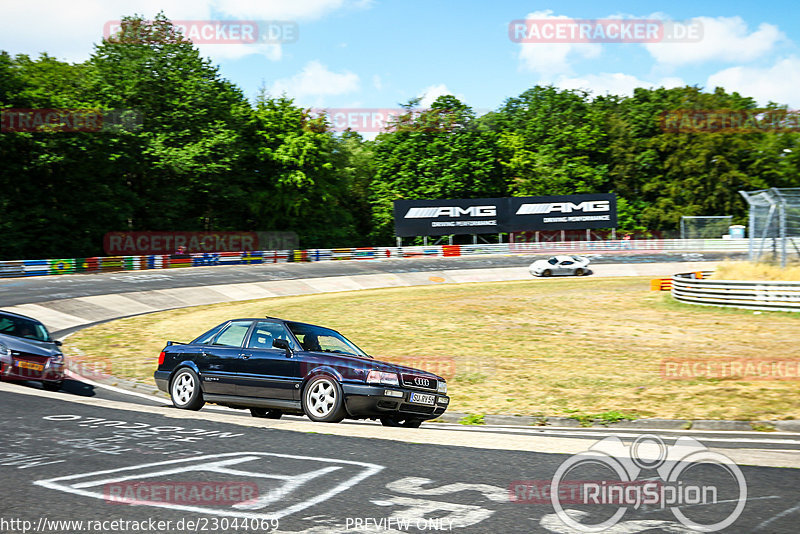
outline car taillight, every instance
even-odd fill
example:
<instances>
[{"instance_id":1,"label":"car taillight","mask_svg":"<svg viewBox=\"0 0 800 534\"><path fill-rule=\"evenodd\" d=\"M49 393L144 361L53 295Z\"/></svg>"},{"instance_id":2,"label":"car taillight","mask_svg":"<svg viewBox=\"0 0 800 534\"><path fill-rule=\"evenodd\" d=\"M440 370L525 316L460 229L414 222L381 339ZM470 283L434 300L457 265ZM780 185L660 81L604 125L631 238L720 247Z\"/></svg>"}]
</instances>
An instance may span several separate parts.
<instances>
[{"instance_id":1,"label":"car taillight","mask_svg":"<svg viewBox=\"0 0 800 534\"><path fill-rule=\"evenodd\" d=\"M165 352L163 351L159 353L158 364L159 366L163 365L165 358Z\"/></svg>"}]
</instances>

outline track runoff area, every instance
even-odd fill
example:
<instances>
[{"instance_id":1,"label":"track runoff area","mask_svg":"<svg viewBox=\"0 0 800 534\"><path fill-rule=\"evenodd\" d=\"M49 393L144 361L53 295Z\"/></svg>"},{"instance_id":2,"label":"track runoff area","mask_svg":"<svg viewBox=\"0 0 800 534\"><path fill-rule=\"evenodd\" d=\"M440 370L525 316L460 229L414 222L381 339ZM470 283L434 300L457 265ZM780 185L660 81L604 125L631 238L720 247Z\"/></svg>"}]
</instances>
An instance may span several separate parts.
<instances>
[{"instance_id":1,"label":"track runoff area","mask_svg":"<svg viewBox=\"0 0 800 534\"><path fill-rule=\"evenodd\" d=\"M606 532L796 532L799 496L797 469L800 436L786 433L663 431L449 425L432 423L417 429L387 428L361 421L327 426L296 417L269 421L210 406L197 413L173 409L166 400L74 378L58 393L44 392L36 384L0 382L1 422L6 430L0 438L0 464L6 489L0 531L7 532L394 532L592 532L604 527Z\"/></svg>"}]
</instances>

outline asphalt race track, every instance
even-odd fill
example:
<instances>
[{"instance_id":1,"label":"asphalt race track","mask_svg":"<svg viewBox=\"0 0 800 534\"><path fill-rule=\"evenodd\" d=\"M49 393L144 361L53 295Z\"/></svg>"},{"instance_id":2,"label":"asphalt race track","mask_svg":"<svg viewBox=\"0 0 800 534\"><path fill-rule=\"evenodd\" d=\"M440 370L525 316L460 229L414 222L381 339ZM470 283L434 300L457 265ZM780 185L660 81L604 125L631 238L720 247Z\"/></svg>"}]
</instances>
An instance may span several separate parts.
<instances>
[{"instance_id":1,"label":"asphalt race track","mask_svg":"<svg viewBox=\"0 0 800 534\"><path fill-rule=\"evenodd\" d=\"M329 425L289 416L277 421L252 418L247 412L207 406L198 413L173 409L163 398L117 390L87 381L69 380L60 392L48 393L32 383L0 383L0 422L5 430L0 437L0 470L4 499L0 520L0 532L301 532L307 533L426 532L582 532L564 525L564 518L597 524L620 512L622 517L606 531L616 534L646 532L693 532L690 521L709 525L735 515L736 520L722 532L796 533L800 509L800 433L649 431L674 454L660 466L675 467L691 450L723 462L692 464L679 479L685 500L674 510L653 502L623 508L618 501L585 504L566 491L558 515L546 491L564 464L597 443L617 439L639 468L633 485L652 482L667 486L654 458L661 453L651 450L632 452L647 431L540 427L473 427L428 423L420 429L385 428L369 421ZM412 260L222 267L0 281L0 303L10 305L125 291L382 272L424 271L528 265L531 257L499 256L451 260ZM622 478L605 463L581 463L560 480L608 484ZM723 255L642 255L593 257L594 263L690 261L718 260ZM688 489L713 490L714 501L696 503ZM675 442L690 435L697 444ZM738 469L745 484L736 479Z\"/></svg>"},{"instance_id":2,"label":"asphalt race track","mask_svg":"<svg viewBox=\"0 0 800 534\"><path fill-rule=\"evenodd\" d=\"M279 280L292 280L308 278L359 275L366 274L419 272L464 269L483 269L495 267L522 267L543 256L514 255L498 256L489 255L469 257L352 261L332 261L312 263L295 263L202 267L77 275L63 275L10 279L0 279L0 307L62 299L126 292ZM604 253L600 254L586 254L595 264L620 263L644 263L702 261L716 261L732 257L742 257L742 254L708 253Z\"/></svg>"},{"instance_id":3,"label":"asphalt race track","mask_svg":"<svg viewBox=\"0 0 800 534\"><path fill-rule=\"evenodd\" d=\"M143 405L137 410L71 402L81 395L64 392L46 395L32 386L1 384L0 403L7 408L0 415L0 422L7 431L0 438L0 470L6 489L2 516L45 527L56 521L171 521L173 532L182 520L185 531L240 532L273 532L276 518L279 532L414 532L435 530L473 532L569 532L554 514L552 505L519 488L534 487L519 481L549 481L569 455L426 444L425 435L436 430L380 429L402 431L410 442L329 435L322 423L315 434L270 428L273 423L247 417L231 417L227 423L210 416L163 408L156 411ZM795 532L799 496L796 470L741 466L747 485L747 504L730 532ZM693 532L676 521L669 509L646 505L626 512L622 521L609 532ZM213 497L201 502L179 499L164 505L165 496L178 485L217 484ZM694 521L716 522L725 503L714 505L681 508ZM569 505L565 509L602 520L610 515L609 506ZM258 530L230 528L234 519L262 521ZM247 488L260 495L242 505L230 500ZM115 497L133 495L145 502L136 505L114 502ZM700 471L681 480L708 484L708 475ZM717 483L719 494L733 494L736 488ZM60 528L40 531L79 532L61 523ZM186 529L188 520L202 528ZM516 493L525 503L510 499Z\"/></svg>"}]
</instances>

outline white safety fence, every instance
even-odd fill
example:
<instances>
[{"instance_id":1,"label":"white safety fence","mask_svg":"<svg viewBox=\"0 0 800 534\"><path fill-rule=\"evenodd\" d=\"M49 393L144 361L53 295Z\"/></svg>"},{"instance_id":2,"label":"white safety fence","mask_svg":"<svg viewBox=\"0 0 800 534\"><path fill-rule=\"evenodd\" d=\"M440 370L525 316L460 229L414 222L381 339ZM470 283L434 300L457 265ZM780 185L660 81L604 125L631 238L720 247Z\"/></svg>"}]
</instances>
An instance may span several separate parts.
<instances>
[{"instance_id":1,"label":"white safety fence","mask_svg":"<svg viewBox=\"0 0 800 534\"><path fill-rule=\"evenodd\" d=\"M684 302L701 305L729 307L769 311L791 311L800 312L800 281L749 281L719 280L707 279L711 272L702 272L698 278L698 273L682 273L672 276L672 296L677 300Z\"/></svg>"}]
</instances>

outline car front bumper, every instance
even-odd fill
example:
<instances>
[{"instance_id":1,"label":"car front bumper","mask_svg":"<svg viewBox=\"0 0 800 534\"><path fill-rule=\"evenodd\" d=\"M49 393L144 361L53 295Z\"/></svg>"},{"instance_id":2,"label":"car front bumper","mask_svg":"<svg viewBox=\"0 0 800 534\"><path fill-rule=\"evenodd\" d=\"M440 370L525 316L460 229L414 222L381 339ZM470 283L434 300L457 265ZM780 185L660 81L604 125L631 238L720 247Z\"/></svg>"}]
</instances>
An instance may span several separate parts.
<instances>
[{"instance_id":1,"label":"car front bumper","mask_svg":"<svg viewBox=\"0 0 800 534\"><path fill-rule=\"evenodd\" d=\"M40 370L22 367L18 366L18 362L9 363L5 362L0 362L0 378L10 380L26 380L52 382L63 382L64 378L64 363L54 363L50 362L42 364L44 368Z\"/></svg>"},{"instance_id":2,"label":"car front bumper","mask_svg":"<svg viewBox=\"0 0 800 534\"><path fill-rule=\"evenodd\" d=\"M449 396L426 391L419 391L405 388L389 386L378 386L359 384L351 384L343 383L343 388L346 410L351 417L360 418L394 416L423 419L431 419L441 416L446 410L449 405ZM411 402L410 398L412 393L418 393L434 396L434 405Z\"/></svg>"}]
</instances>

